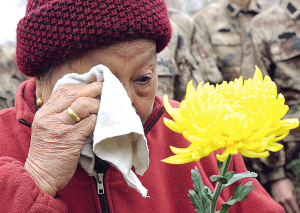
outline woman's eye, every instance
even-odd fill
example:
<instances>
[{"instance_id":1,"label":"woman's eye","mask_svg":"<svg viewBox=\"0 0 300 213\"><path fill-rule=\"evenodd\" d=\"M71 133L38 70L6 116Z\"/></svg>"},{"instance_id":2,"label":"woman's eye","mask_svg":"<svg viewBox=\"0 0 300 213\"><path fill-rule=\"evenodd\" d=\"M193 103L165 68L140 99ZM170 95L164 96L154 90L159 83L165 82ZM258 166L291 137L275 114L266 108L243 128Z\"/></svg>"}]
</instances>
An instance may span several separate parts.
<instances>
[{"instance_id":1,"label":"woman's eye","mask_svg":"<svg viewBox=\"0 0 300 213\"><path fill-rule=\"evenodd\" d=\"M144 77L140 77L138 80L141 84L145 84L149 82L149 81L152 79L146 76L142 76Z\"/></svg>"}]
</instances>

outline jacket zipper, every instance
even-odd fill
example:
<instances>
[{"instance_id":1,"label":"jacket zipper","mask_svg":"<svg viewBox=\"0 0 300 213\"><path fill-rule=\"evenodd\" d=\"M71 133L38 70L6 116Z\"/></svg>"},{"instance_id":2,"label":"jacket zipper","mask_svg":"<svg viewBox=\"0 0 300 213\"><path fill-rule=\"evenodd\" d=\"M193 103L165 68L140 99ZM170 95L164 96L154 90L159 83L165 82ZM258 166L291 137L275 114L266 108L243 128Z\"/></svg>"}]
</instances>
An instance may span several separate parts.
<instances>
[{"instance_id":1,"label":"jacket zipper","mask_svg":"<svg viewBox=\"0 0 300 213\"><path fill-rule=\"evenodd\" d=\"M95 157L95 164L94 168L96 172L96 178L95 176L97 187L97 191L100 202L101 209L102 213L110 213L109 208L109 207L105 191L104 183L104 179L105 173L110 166L109 164L96 156ZM145 131L145 135L146 135L158 120L161 116L165 110L165 108L163 107L158 115L149 126Z\"/></svg>"},{"instance_id":2,"label":"jacket zipper","mask_svg":"<svg viewBox=\"0 0 300 213\"><path fill-rule=\"evenodd\" d=\"M145 134L146 135L158 120L162 115L164 113L165 109L163 106L160 112L155 118L144 132Z\"/></svg>"},{"instance_id":3,"label":"jacket zipper","mask_svg":"<svg viewBox=\"0 0 300 213\"><path fill-rule=\"evenodd\" d=\"M107 213L111 212L109 210L108 202L107 200L105 191L104 186L104 173L97 173L96 177L97 187L97 191L100 203L102 213Z\"/></svg>"},{"instance_id":4,"label":"jacket zipper","mask_svg":"<svg viewBox=\"0 0 300 213\"><path fill-rule=\"evenodd\" d=\"M97 188L97 192L99 199L102 213L110 213L109 208L109 207L105 191L104 182L104 177L107 170L110 166L108 163L95 156L95 164L94 168L96 172L96 178L95 176Z\"/></svg>"},{"instance_id":5,"label":"jacket zipper","mask_svg":"<svg viewBox=\"0 0 300 213\"><path fill-rule=\"evenodd\" d=\"M103 181L104 179L104 174L102 173L97 173L96 177L97 183L97 191L98 195L101 195L105 193Z\"/></svg>"}]
</instances>

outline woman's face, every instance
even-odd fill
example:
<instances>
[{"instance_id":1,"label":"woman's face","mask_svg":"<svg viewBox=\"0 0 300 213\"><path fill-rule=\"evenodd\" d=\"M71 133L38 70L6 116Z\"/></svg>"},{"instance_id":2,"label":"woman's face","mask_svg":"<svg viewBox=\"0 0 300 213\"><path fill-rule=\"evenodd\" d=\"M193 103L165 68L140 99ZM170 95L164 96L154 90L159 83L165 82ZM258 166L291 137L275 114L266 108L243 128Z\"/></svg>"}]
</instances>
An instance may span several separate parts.
<instances>
[{"instance_id":1,"label":"woman's face","mask_svg":"<svg viewBox=\"0 0 300 213\"><path fill-rule=\"evenodd\" d=\"M157 88L156 59L156 46L155 41L144 39L137 39L135 40L118 42L107 47L103 47L89 51L79 58L66 63L67 64L61 66L57 69L54 69L50 79L51 83L47 82L42 86L47 90L52 91L53 88L57 80L67 73L76 72L82 74L87 72L94 66L100 64L107 66L116 77L120 80L128 94L137 113L140 117L143 124L147 121L152 109L153 103ZM45 96L47 92L45 90L42 98L48 100Z\"/></svg>"}]
</instances>

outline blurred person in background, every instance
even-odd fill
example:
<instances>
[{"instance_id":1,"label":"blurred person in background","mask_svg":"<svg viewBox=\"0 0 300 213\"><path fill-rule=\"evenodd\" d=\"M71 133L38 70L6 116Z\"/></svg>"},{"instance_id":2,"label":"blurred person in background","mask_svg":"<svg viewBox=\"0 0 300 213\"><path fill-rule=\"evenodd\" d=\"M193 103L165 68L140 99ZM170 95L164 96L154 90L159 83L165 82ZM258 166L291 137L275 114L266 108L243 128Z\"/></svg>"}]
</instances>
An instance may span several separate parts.
<instances>
[{"instance_id":1,"label":"blurred person in background","mask_svg":"<svg viewBox=\"0 0 300 213\"><path fill-rule=\"evenodd\" d=\"M209 48L203 40L200 31L192 17L181 11L172 8L168 8L170 20L173 31L171 40L167 47L162 52L157 55L158 88L158 94L162 96L168 94L169 98L172 98L178 101L182 101L184 98L187 83L192 79L195 87L201 82L205 82L218 83L222 82L222 76L214 60L210 55Z\"/></svg>"},{"instance_id":2,"label":"blurred person in background","mask_svg":"<svg viewBox=\"0 0 300 213\"><path fill-rule=\"evenodd\" d=\"M180 28L171 19L170 21L172 29L172 36L170 41L167 47L161 52L157 54L157 63L158 85L157 94L163 96L167 94L169 98L179 101L182 101L185 97L187 83L191 80L193 80L195 86L203 80L202 76L198 69L198 66L189 49L184 39L183 34Z\"/></svg>"},{"instance_id":3,"label":"blurred person in background","mask_svg":"<svg viewBox=\"0 0 300 213\"><path fill-rule=\"evenodd\" d=\"M246 79L253 76L255 70L254 65L258 63L255 57L255 53L251 44L251 39L247 28L252 18L264 10L270 7L273 3L257 0L219 0L219 1L211 4L205 7L192 16L198 25L205 41L211 44L212 48L211 48L213 56L216 61L217 65L221 72L225 81L230 81L242 76Z\"/></svg>"},{"instance_id":4,"label":"blurred person in background","mask_svg":"<svg viewBox=\"0 0 300 213\"><path fill-rule=\"evenodd\" d=\"M191 16L179 10L172 8L168 8L169 18L176 23L183 33L184 40L188 47L198 66L198 69L202 76L204 81L213 83L214 84L221 83L223 80L222 75L215 62L211 54L211 45L203 40L203 35L196 23Z\"/></svg>"},{"instance_id":5,"label":"blurred person in background","mask_svg":"<svg viewBox=\"0 0 300 213\"><path fill-rule=\"evenodd\" d=\"M14 57L15 59L15 47L10 46L6 46L0 45L0 99L0 109L8 108L14 106L15 94L16 91L19 84L23 82L26 78L17 68L15 64Z\"/></svg>"},{"instance_id":6,"label":"blurred person in background","mask_svg":"<svg viewBox=\"0 0 300 213\"><path fill-rule=\"evenodd\" d=\"M279 5L275 5L269 9L253 18L250 24L250 31L254 46L257 54L257 58L261 61L261 69L268 73L268 74L277 85L278 92L283 94L285 98L285 103L290 107L285 117L288 118L293 117L300 118L300 16L300 0L282 0ZM291 131L290 133L282 142L285 148L279 152L271 153L270 157L260 160L255 160L253 166L259 174L258 178L262 184L268 188L274 199L283 205L287 213L299 212L300 200L300 185L299 180L300 174L295 172L300 171L299 164L297 169L294 165L292 168L287 167L292 161L299 160L300 146L300 127Z\"/></svg>"}]
</instances>

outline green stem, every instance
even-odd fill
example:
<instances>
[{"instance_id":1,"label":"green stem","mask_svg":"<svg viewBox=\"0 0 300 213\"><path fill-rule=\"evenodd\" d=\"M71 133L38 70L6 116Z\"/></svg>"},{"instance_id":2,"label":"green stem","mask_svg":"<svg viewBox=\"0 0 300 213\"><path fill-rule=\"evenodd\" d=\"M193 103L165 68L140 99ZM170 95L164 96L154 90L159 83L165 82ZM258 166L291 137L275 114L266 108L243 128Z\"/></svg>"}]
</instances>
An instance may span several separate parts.
<instances>
[{"instance_id":1,"label":"green stem","mask_svg":"<svg viewBox=\"0 0 300 213\"><path fill-rule=\"evenodd\" d=\"M210 213L215 213L216 211L217 201L219 196L221 192L222 186L224 184L217 182L214 192L212 196L212 199L210 207ZM220 175L224 176L227 172L231 161L232 156L230 154L226 161L224 162L222 167L219 173L219 175Z\"/></svg>"}]
</instances>

